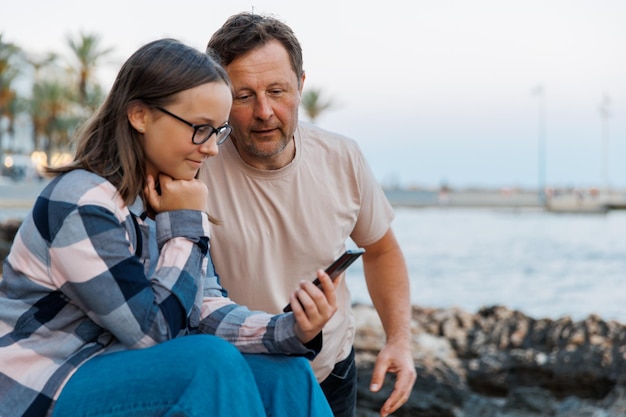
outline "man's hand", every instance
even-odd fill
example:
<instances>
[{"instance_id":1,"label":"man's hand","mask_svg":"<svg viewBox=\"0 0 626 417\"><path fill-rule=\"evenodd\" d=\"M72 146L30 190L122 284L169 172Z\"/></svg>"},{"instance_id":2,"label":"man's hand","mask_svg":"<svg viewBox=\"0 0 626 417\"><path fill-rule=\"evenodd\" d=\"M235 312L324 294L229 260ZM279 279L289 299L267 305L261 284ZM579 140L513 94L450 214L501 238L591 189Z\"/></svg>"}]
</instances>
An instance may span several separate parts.
<instances>
[{"instance_id":1,"label":"man's hand","mask_svg":"<svg viewBox=\"0 0 626 417\"><path fill-rule=\"evenodd\" d=\"M389 372L396 374L396 380L393 391L380 410L380 416L385 417L394 412L404 404L409 398L416 379L416 372L412 356L409 342L404 340L396 342L390 340L385 344L379 353L375 364L369 390L373 392L377 392L381 389L386 373Z\"/></svg>"},{"instance_id":2,"label":"man's hand","mask_svg":"<svg viewBox=\"0 0 626 417\"><path fill-rule=\"evenodd\" d=\"M333 283L329 276L322 270L318 270L317 275L321 285L321 289L309 281L302 281L296 291L291 295L290 300L293 313L296 320L295 329L296 335L302 343L307 343L317 336L322 330L324 326L338 309L336 299L335 288L339 281L339 278Z\"/></svg>"},{"instance_id":3,"label":"man's hand","mask_svg":"<svg viewBox=\"0 0 626 417\"><path fill-rule=\"evenodd\" d=\"M364 270L368 288L374 305L383 325L387 339L376 360L370 387L371 391L376 392L380 390L387 372L396 373L396 380L393 391L382 407L380 414L384 417L395 411L408 400L416 378L416 374L411 351L411 336L410 327L411 313L409 277L404 256L390 227L386 234L380 239L372 244L365 246L366 251L363 257Z\"/></svg>"}]
</instances>

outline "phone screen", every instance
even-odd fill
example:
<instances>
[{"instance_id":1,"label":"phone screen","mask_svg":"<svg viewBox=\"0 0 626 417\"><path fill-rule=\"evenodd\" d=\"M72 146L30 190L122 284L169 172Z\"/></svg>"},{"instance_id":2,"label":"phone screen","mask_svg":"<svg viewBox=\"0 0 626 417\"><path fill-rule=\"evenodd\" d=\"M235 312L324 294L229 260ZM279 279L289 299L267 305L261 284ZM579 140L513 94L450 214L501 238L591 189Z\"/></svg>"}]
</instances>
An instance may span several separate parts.
<instances>
[{"instance_id":1,"label":"phone screen","mask_svg":"<svg viewBox=\"0 0 626 417\"><path fill-rule=\"evenodd\" d=\"M358 248L356 249L351 249L347 250L329 266L327 267L325 271L333 281L353 263L357 259L364 253L366 249ZM283 308L283 312L287 312L291 311L291 305L289 304ZM320 282L317 277L313 282L316 286L320 287Z\"/></svg>"}]
</instances>

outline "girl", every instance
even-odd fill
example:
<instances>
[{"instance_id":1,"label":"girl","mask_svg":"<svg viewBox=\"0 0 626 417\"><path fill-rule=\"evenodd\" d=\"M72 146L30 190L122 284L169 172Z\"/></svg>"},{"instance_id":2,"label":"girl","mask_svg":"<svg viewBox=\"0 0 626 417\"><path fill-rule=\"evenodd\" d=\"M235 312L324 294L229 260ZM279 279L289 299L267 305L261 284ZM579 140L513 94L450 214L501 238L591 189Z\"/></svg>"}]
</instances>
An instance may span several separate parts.
<instances>
[{"instance_id":1,"label":"girl","mask_svg":"<svg viewBox=\"0 0 626 417\"><path fill-rule=\"evenodd\" d=\"M217 145L227 139L231 129L227 122L232 100L229 82L224 70L204 54L169 38L145 44L124 63L104 104L78 134L74 160L68 165L47 170L55 177L41 193L14 240L0 285L0 416L262 416L330 416L330 410L305 358L313 358L321 348L321 329L337 309L333 284L327 275L318 270L323 291L304 281L291 297L293 313L277 315L254 312L230 302L215 273L209 252L208 188L194 178L205 159L218 153ZM284 355L252 355L248 353L267 353Z\"/></svg>"}]
</instances>

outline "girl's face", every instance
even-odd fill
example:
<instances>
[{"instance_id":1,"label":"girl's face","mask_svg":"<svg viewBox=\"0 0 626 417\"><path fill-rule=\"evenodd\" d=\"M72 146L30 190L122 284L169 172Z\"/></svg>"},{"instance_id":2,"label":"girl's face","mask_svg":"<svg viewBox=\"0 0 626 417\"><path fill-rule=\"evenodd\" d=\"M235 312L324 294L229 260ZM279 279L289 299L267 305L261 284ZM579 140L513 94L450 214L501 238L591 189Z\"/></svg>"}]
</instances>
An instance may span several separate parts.
<instances>
[{"instance_id":1,"label":"girl's face","mask_svg":"<svg viewBox=\"0 0 626 417\"><path fill-rule=\"evenodd\" d=\"M158 109L151 109L146 113L144 130L142 138L146 159L146 174L158 179L158 174L162 173L179 180L189 180L194 178L203 162L209 157L217 155L218 150L216 134L212 134L209 140L199 145L191 142L195 129L170 114L175 115L195 125L208 124L217 129L223 126L227 122L232 103L232 94L230 88L224 83L220 81L207 83L178 93L174 101L163 108L165 112ZM196 137L196 141L202 138Z\"/></svg>"}]
</instances>

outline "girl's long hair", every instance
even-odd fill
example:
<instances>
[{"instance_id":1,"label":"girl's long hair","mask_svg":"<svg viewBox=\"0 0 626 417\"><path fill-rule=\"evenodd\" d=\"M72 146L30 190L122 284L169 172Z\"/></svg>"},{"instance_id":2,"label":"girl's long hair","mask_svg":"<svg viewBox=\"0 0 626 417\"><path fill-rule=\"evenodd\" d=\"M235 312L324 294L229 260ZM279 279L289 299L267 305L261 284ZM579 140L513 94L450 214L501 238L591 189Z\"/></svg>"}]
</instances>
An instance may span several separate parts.
<instances>
[{"instance_id":1,"label":"girl's long hair","mask_svg":"<svg viewBox=\"0 0 626 417\"><path fill-rule=\"evenodd\" d=\"M87 122L78 130L74 139L76 146L73 159L69 164L57 167L46 167L46 173L54 176L76 169L84 169L101 176L114 184L126 204L132 204L139 195L145 201L143 190L146 180L145 157L139 134L128 121L127 112L130 104L139 101L150 107L163 106L173 102L176 94L209 82L223 82L230 86L227 74L222 67L206 54L173 39L161 39L149 43L140 48L123 64L105 101Z\"/></svg>"}]
</instances>

